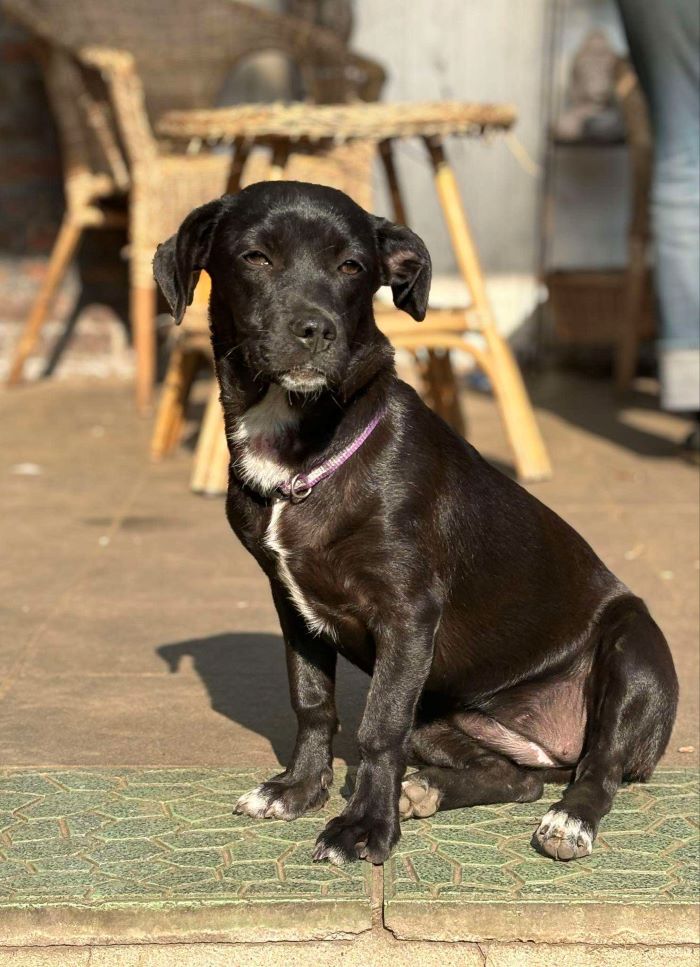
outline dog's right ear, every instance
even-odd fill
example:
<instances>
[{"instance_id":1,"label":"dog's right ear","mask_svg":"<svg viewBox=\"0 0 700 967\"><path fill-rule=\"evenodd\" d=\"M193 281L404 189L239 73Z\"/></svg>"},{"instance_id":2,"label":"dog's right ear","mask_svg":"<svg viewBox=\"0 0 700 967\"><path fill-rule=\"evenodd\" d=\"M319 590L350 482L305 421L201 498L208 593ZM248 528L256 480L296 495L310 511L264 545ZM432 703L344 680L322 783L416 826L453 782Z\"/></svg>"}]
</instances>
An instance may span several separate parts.
<instances>
[{"instance_id":1,"label":"dog's right ear","mask_svg":"<svg viewBox=\"0 0 700 967\"><path fill-rule=\"evenodd\" d=\"M224 211L224 198L219 198L192 211L186 218L176 234L157 247L153 262L154 275L170 307L175 322L178 326L191 302L201 269L206 269L215 229Z\"/></svg>"}]
</instances>

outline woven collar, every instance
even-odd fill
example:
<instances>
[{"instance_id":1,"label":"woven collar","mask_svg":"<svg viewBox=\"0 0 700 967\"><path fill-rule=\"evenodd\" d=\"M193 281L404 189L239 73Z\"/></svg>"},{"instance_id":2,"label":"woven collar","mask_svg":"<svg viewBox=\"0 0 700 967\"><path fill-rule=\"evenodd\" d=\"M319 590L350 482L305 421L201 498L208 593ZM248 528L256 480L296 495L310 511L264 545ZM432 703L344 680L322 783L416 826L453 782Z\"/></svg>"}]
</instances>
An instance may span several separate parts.
<instances>
[{"instance_id":1,"label":"woven collar","mask_svg":"<svg viewBox=\"0 0 700 967\"><path fill-rule=\"evenodd\" d=\"M301 502L309 496L315 486L321 481L331 476L359 450L379 424L385 411L381 409L358 435L340 452L306 473L298 473L287 480L281 482L276 489L277 496L281 499L287 499L294 503Z\"/></svg>"}]
</instances>

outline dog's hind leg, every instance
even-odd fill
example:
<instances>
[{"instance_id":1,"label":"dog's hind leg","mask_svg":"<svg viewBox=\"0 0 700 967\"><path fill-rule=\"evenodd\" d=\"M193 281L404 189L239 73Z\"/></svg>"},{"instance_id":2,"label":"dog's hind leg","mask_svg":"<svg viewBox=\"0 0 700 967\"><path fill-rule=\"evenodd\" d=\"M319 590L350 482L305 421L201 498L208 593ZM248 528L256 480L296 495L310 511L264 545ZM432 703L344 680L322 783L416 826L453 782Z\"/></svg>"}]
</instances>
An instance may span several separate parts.
<instances>
[{"instance_id":1,"label":"dog's hind leg","mask_svg":"<svg viewBox=\"0 0 700 967\"><path fill-rule=\"evenodd\" d=\"M403 779L399 808L401 818L426 817L437 811L485 804L516 801L527 802L541 798L543 790L543 771L522 767L503 756L484 748L444 718L417 725L411 735L413 757L427 766Z\"/></svg>"},{"instance_id":2,"label":"dog's hind leg","mask_svg":"<svg viewBox=\"0 0 700 967\"><path fill-rule=\"evenodd\" d=\"M615 793L623 780L645 780L650 777L668 742L675 717L678 687L670 652L662 634L639 599L628 596L609 604L599 623L600 641L589 681L587 730L583 753L572 781L561 798L545 815L533 837L534 847L557 860L569 860L590 854L601 820L610 811Z\"/></svg>"}]
</instances>

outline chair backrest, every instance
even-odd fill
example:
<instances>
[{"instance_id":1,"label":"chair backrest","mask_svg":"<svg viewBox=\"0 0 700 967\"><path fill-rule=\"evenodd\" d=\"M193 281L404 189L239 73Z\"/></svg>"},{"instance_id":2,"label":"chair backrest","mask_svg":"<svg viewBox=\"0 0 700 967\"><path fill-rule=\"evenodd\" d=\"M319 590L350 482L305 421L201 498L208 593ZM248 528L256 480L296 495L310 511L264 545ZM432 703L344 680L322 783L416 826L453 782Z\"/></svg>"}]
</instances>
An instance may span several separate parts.
<instances>
[{"instance_id":1,"label":"chair backrest","mask_svg":"<svg viewBox=\"0 0 700 967\"><path fill-rule=\"evenodd\" d=\"M28 0L3 0L3 5L15 17L45 38L51 37L69 49L93 46L124 50L133 55L144 90L147 112L152 122L166 110L213 106L230 70L252 54L268 50L280 51L301 67L310 38L314 39L314 75L308 74L304 79L307 87L311 84L316 89L308 92L314 102L345 100L352 94L352 69L341 82L346 91L339 91L339 40L329 31L234 0ZM323 61L324 46L327 50L326 65Z\"/></svg>"}]
</instances>

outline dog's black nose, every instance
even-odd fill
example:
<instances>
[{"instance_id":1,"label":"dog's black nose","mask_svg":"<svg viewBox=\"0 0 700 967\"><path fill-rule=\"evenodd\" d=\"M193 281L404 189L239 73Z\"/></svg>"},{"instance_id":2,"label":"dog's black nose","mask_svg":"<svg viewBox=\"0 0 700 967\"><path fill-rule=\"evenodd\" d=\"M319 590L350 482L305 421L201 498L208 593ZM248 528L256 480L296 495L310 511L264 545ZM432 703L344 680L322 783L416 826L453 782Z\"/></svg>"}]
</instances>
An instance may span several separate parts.
<instances>
[{"instance_id":1,"label":"dog's black nose","mask_svg":"<svg viewBox=\"0 0 700 967\"><path fill-rule=\"evenodd\" d=\"M325 351L336 338L337 332L335 325L330 318L323 316L313 316L293 321L290 327L292 332L301 343L313 353Z\"/></svg>"}]
</instances>

